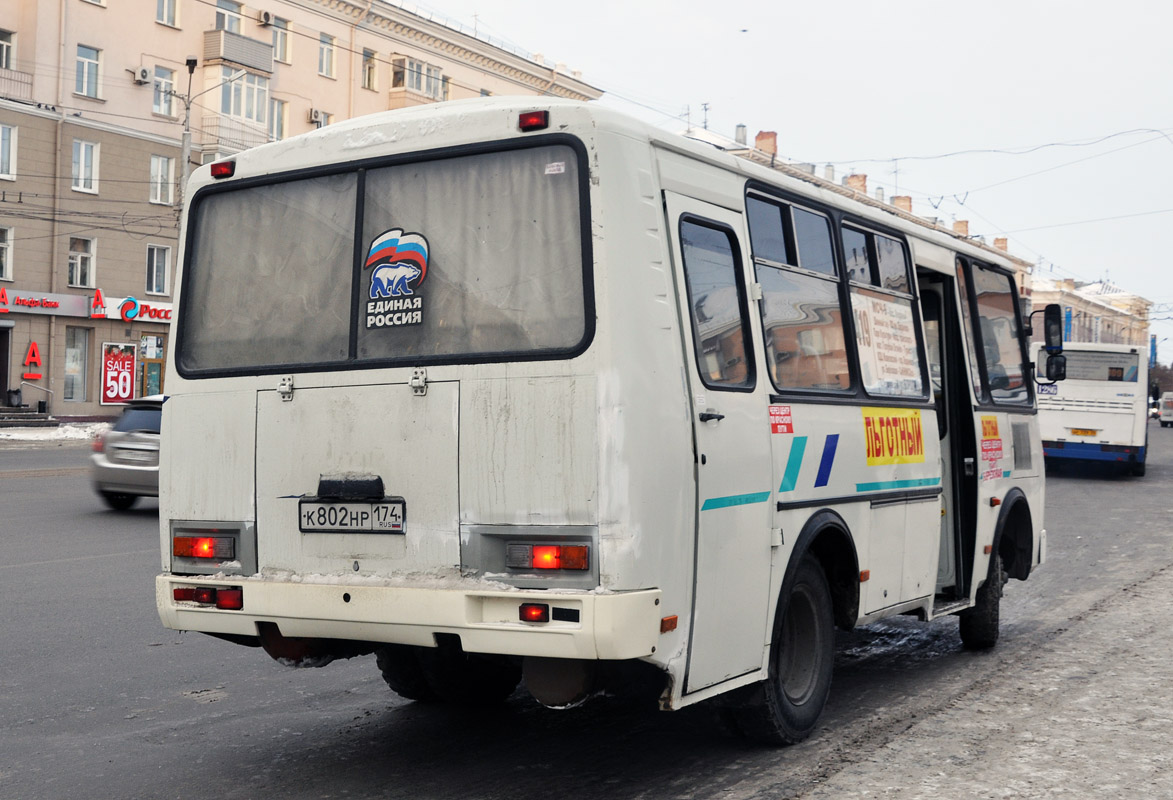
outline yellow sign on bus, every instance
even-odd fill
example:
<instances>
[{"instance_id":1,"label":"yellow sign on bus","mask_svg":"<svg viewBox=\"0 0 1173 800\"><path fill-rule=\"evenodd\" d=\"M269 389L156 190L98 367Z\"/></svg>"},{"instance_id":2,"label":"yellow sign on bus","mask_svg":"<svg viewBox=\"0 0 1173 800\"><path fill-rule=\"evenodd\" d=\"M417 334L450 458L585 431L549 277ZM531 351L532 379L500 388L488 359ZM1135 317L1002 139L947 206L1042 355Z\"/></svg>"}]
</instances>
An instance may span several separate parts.
<instances>
[{"instance_id":1,"label":"yellow sign on bus","mask_svg":"<svg viewBox=\"0 0 1173 800\"><path fill-rule=\"evenodd\" d=\"M865 430L867 465L872 466L917 463L925 462L924 438L920 410L871 407L862 407L862 413Z\"/></svg>"}]
</instances>

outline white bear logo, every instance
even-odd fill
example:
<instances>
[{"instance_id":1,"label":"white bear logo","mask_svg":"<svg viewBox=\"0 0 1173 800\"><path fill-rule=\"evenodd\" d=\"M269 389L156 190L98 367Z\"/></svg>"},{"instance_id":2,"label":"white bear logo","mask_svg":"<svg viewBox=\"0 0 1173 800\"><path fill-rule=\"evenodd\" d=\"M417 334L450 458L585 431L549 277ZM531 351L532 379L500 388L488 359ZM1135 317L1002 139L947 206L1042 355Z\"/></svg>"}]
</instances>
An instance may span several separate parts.
<instances>
[{"instance_id":1,"label":"white bear logo","mask_svg":"<svg viewBox=\"0 0 1173 800\"><path fill-rule=\"evenodd\" d=\"M409 296L413 293L407 282L414 281L422 275L421 269L411 264L400 262L393 264L386 264L375 269L373 273L370 291L370 299L405 296Z\"/></svg>"}]
</instances>

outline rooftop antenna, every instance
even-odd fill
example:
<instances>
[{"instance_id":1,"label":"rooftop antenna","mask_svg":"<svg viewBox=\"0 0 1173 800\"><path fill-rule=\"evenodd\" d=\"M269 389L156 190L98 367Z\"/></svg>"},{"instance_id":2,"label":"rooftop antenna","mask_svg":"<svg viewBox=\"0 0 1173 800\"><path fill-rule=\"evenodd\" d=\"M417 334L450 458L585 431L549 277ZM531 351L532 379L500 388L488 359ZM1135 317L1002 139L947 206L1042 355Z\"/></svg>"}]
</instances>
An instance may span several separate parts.
<instances>
[{"instance_id":1,"label":"rooftop antenna","mask_svg":"<svg viewBox=\"0 0 1173 800\"><path fill-rule=\"evenodd\" d=\"M703 117L703 128L708 131L708 112L710 104L706 102L701 104L704 116Z\"/></svg>"}]
</instances>

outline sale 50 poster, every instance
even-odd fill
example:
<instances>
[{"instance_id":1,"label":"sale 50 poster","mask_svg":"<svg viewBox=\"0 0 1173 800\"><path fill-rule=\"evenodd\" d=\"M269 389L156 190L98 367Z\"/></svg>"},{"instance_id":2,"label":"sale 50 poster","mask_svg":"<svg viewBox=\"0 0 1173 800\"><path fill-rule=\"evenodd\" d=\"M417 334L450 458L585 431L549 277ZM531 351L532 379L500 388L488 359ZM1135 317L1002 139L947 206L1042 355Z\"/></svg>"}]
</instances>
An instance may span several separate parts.
<instances>
[{"instance_id":1,"label":"sale 50 poster","mask_svg":"<svg viewBox=\"0 0 1173 800\"><path fill-rule=\"evenodd\" d=\"M101 379L101 405L125 404L135 397L136 351L135 344L117 343L103 343Z\"/></svg>"}]
</instances>

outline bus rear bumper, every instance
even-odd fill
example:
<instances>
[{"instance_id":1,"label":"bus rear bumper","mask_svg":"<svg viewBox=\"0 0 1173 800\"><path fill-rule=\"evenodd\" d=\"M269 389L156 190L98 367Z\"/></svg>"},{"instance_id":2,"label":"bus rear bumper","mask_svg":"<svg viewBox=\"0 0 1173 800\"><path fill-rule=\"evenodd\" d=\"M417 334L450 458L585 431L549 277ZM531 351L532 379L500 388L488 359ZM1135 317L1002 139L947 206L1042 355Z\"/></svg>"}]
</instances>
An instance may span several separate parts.
<instances>
[{"instance_id":1,"label":"bus rear bumper","mask_svg":"<svg viewBox=\"0 0 1173 800\"><path fill-rule=\"evenodd\" d=\"M1122 462L1144 462L1147 448L1121 445L1110 445L1094 443L1055 441L1043 441L1044 458L1091 461Z\"/></svg>"},{"instance_id":2,"label":"bus rear bumper","mask_svg":"<svg viewBox=\"0 0 1173 800\"><path fill-rule=\"evenodd\" d=\"M660 634L660 590L648 590L607 594L547 591L480 591L457 588L410 588L338 583L317 584L254 578L158 575L156 579L156 603L162 624L170 629L250 637L258 637L258 622L274 622L283 636L436 647L435 633L458 634L464 651L554 658L618 660L651 656ZM174 599L176 588L240 589L240 609L222 609L213 605ZM549 622L521 622L519 608L524 603L546 604L550 610Z\"/></svg>"}]
</instances>

